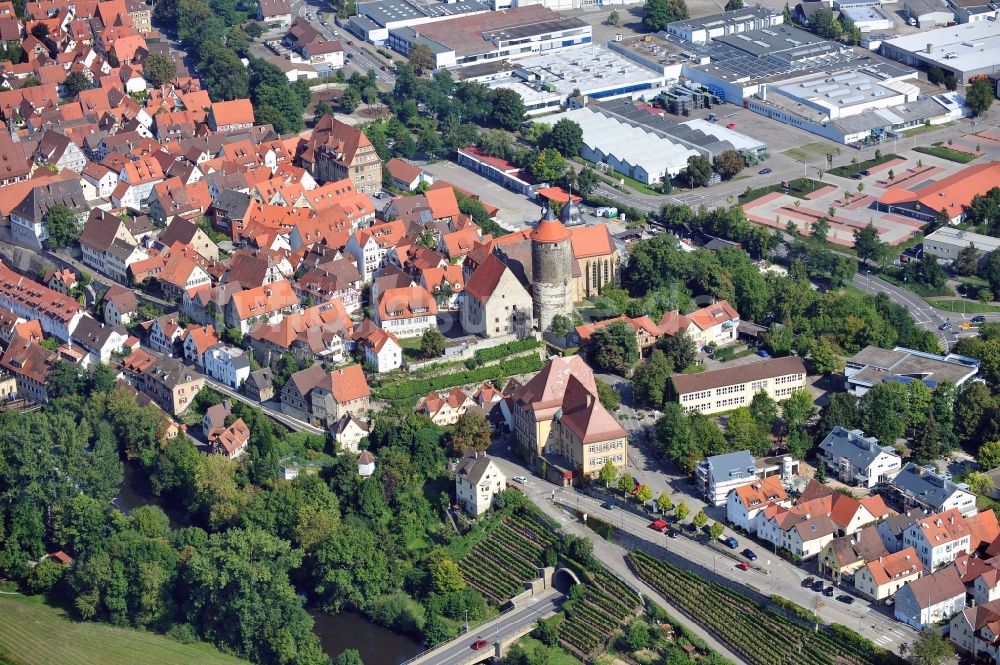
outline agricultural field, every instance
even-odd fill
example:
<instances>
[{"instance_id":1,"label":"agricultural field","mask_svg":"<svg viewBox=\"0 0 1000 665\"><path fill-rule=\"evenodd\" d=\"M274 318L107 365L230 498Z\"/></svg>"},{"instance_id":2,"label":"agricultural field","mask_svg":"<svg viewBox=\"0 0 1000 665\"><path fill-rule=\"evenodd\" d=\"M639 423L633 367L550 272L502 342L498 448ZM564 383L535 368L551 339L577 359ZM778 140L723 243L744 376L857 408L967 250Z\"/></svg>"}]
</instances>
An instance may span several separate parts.
<instances>
[{"instance_id":1,"label":"agricultural field","mask_svg":"<svg viewBox=\"0 0 1000 665\"><path fill-rule=\"evenodd\" d=\"M521 592L524 588L523 583L538 577L538 569L544 565L542 555L546 548L555 543L557 538L550 529L527 515L516 514L505 518L496 528L459 561L459 567L467 583L479 591L488 599L499 605Z\"/></svg>"},{"instance_id":2,"label":"agricultural field","mask_svg":"<svg viewBox=\"0 0 1000 665\"><path fill-rule=\"evenodd\" d=\"M590 572L591 582L579 585L584 590L570 594L576 597L566 602L563 607L566 617L559 625L559 643L565 650L588 662L605 650L608 645L621 631L624 626L642 607L641 597L625 584L607 572Z\"/></svg>"},{"instance_id":3,"label":"agricultural field","mask_svg":"<svg viewBox=\"0 0 1000 665\"><path fill-rule=\"evenodd\" d=\"M813 632L813 627L766 609L749 597L716 583L709 582L688 571L684 571L668 563L641 552L634 552L629 555L629 563L638 576L693 619L707 627L752 665L890 665L903 662L899 658L858 636L824 627L818 632Z\"/></svg>"},{"instance_id":4,"label":"agricultural field","mask_svg":"<svg viewBox=\"0 0 1000 665\"><path fill-rule=\"evenodd\" d=\"M142 631L84 622L71 622L65 618L62 610L31 600L14 596L0 596L0 663L12 665L50 665L54 663L69 663L77 665L248 665L247 661L223 654L207 644L185 645L160 635Z\"/></svg>"}]
</instances>

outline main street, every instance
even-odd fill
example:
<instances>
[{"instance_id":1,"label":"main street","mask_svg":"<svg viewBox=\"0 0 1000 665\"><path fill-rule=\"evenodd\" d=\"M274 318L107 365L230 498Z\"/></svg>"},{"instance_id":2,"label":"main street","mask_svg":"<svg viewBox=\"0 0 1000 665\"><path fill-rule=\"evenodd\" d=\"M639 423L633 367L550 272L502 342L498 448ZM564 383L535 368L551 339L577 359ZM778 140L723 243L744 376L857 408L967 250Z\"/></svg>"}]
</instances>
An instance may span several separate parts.
<instances>
[{"instance_id":1,"label":"main street","mask_svg":"<svg viewBox=\"0 0 1000 665\"><path fill-rule=\"evenodd\" d=\"M606 509L596 500L572 488L563 488L536 477L530 477L522 491L542 510L560 520L566 528L575 521L565 510L576 510L599 518L613 525L646 548L654 546L658 555L679 566L689 568L703 577L714 579L730 586L737 585L766 596L774 594L792 601L816 613L827 623L838 623L856 630L880 646L897 651L901 643L910 642L916 638L916 632L895 620L887 608L870 604L847 589L836 589L836 595L849 594L855 599L851 606L802 587L802 581L811 573L766 550L766 546L750 542L741 542L741 548L748 546L758 554L758 559L750 570L744 571L735 566L739 559L731 551L713 544L683 536L672 538L648 528L649 519L619 508ZM528 471L519 463L509 458L496 457L495 461L508 478L518 475L528 476ZM620 558L606 553L601 561L631 582L637 580ZM596 543L603 540L593 531L586 529L580 533Z\"/></svg>"}]
</instances>

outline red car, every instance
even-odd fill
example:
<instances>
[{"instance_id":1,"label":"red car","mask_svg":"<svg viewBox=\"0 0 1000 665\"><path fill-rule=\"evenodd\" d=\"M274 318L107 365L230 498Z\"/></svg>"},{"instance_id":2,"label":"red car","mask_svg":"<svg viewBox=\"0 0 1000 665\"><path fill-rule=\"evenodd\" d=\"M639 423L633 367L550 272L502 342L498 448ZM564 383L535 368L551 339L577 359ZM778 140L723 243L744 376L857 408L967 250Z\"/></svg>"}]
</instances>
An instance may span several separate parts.
<instances>
[{"instance_id":1,"label":"red car","mask_svg":"<svg viewBox=\"0 0 1000 665\"><path fill-rule=\"evenodd\" d=\"M738 568L744 571L748 571L750 567L749 563L744 561L737 564L737 568Z\"/></svg>"},{"instance_id":2,"label":"red car","mask_svg":"<svg viewBox=\"0 0 1000 665\"><path fill-rule=\"evenodd\" d=\"M664 521L659 519L650 523L649 527L662 533L666 532L668 528L668 524Z\"/></svg>"},{"instance_id":3,"label":"red car","mask_svg":"<svg viewBox=\"0 0 1000 665\"><path fill-rule=\"evenodd\" d=\"M471 644L471 648L474 650L479 650L487 646L489 642L481 639L476 641Z\"/></svg>"}]
</instances>

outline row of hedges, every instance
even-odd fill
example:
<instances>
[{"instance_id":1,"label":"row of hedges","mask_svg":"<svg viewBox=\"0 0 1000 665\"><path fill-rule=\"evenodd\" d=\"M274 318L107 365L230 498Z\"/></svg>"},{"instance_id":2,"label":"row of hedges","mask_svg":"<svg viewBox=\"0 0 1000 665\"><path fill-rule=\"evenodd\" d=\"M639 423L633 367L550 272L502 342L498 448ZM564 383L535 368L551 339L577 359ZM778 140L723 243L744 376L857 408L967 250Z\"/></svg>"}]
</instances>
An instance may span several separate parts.
<instances>
[{"instance_id":1,"label":"row of hedges","mask_svg":"<svg viewBox=\"0 0 1000 665\"><path fill-rule=\"evenodd\" d=\"M373 389L373 398L387 401L404 400L453 387L481 383L492 380L504 379L514 375L525 374L540 371L544 364L536 354L512 359L499 365L494 365L422 379L399 382Z\"/></svg>"},{"instance_id":2,"label":"row of hedges","mask_svg":"<svg viewBox=\"0 0 1000 665\"><path fill-rule=\"evenodd\" d=\"M516 354L536 348L540 346L540 342L536 339L532 337L503 344L498 346L477 350L474 355L475 360L480 364L502 359Z\"/></svg>"}]
</instances>

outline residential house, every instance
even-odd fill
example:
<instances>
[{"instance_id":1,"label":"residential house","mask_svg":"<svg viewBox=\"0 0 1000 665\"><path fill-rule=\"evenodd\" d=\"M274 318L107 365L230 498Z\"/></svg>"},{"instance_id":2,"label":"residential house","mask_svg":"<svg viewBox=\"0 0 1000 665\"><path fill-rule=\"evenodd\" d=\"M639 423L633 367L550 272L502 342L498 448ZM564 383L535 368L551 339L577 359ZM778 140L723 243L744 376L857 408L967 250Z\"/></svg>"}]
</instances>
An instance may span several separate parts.
<instances>
[{"instance_id":1,"label":"residential house","mask_svg":"<svg viewBox=\"0 0 1000 665\"><path fill-rule=\"evenodd\" d=\"M821 574L838 583L852 579L856 572L869 562L889 554L877 532L876 527L872 525L861 529L852 534L835 538L820 551L818 568Z\"/></svg>"},{"instance_id":2,"label":"residential house","mask_svg":"<svg viewBox=\"0 0 1000 665\"><path fill-rule=\"evenodd\" d=\"M5 131L0 133L0 186L5 187L9 185L29 179L32 169L32 164L26 155L22 143L13 141L9 133Z\"/></svg>"},{"instance_id":3,"label":"residential house","mask_svg":"<svg viewBox=\"0 0 1000 665\"><path fill-rule=\"evenodd\" d=\"M15 244L36 250L40 250L49 237L46 221L46 215L53 206L65 206L73 215L77 223L81 223L86 216L89 209L78 178L49 180L42 184L36 186L10 211L10 227L13 240Z\"/></svg>"},{"instance_id":4,"label":"residential house","mask_svg":"<svg viewBox=\"0 0 1000 665\"><path fill-rule=\"evenodd\" d=\"M828 514L814 514L806 510L793 508L788 509L773 504L764 510L758 525L757 537L785 550L795 557L806 559L817 556L836 535L837 526Z\"/></svg>"},{"instance_id":5,"label":"residential house","mask_svg":"<svg viewBox=\"0 0 1000 665\"><path fill-rule=\"evenodd\" d=\"M83 363L85 367L95 363L109 364L112 353L122 351L129 334L123 327L109 325L87 316L81 319L71 336L71 341L87 353Z\"/></svg>"},{"instance_id":6,"label":"residential house","mask_svg":"<svg viewBox=\"0 0 1000 665\"><path fill-rule=\"evenodd\" d=\"M162 166L156 158L151 156L141 158L136 161L129 161L122 166L119 172L118 183L111 195L112 205L117 208L125 208L133 210L140 210L146 203L155 185L163 181L165 177Z\"/></svg>"},{"instance_id":7,"label":"residential house","mask_svg":"<svg viewBox=\"0 0 1000 665\"><path fill-rule=\"evenodd\" d=\"M170 415L178 416L189 408L194 398L204 385L204 378L175 358L163 356L156 359L140 376L140 390L150 397Z\"/></svg>"},{"instance_id":8,"label":"residential house","mask_svg":"<svg viewBox=\"0 0 1000 665\"><path fill-rule=\"evenodd\" d=\"M549 464L549 477L564 484L571 483L576 479L593 478L608 461L619 470L627 464L627 433L613 416L600 404L592 371L579 356L552 359L547 366L527 383L511 394L514 429L517 443L531 460L542 458Z\"/></svg>"},{"instance_id":9,"label":"residential house","mask_svg":"<svg viewBox=\"0 0 1000 665\"><path fill-rule=\"evenodd\" d=\"M251 369L249 359L242 349L224 344L216 344L208 349L204 356L204 367L207 375L234 390L239 390L243 384L249 377Z\"/></svg>"},{"instance_id":10,"label":"residential house","mask_svg":"<svg viewBox=\"0 0 1000 665\"><path fill-rule=\"evenodd\" d=\"M737 330L740 320L740 315L725 299L713 304L702 307L686 315L681 315L675 311L665 313L659 323L660 333L673 336L679 332L688 332L698 349L711 344L722 347L733 343L737 340Z\"/></svg>"},{"instance_id":11,"label":"residential house","mask_svg":"<svg viewBox=\"0 0 1000 665\"><path fill-rule=\"evenodd\" d=\"M919 630L927 626L945 620L949 620L966 607L966 589L955 566L949 565L943 569L908 582L895 593L894 614L897 619Z\"/></svg>"},{"instance_id":12,"label":"residential house","mask_svg":"<svg viewBox=\"0 0 1000 665\"><path fill-rule=\"evenodd\" d=\"M318 69L324 69L328 71L343 68L344 64L344 51L340 41L336 40L323 40L306 44L302 49L302 55L307 62Z\"/></svg>"},{"instance_id":13,"label":"residential house","mask_svg":"<svg viewBox=\"0 0 1000 665\"><path fill-rule=\"evenodd\" d=\"M355 263L351 257L345 256L338 259L320 264L303 275L295 282L295 288L300 297L305 298L311 296L319 303L338 299L350 313L360 309L363 281Z\"/></svg>"},{"instance_id":14,"label":"residential house","mask_svg":"<svg viewBox=\"0 0 1000 665\"><path fill-rule=\"evenodd\" d=\"M741 487L754 484L760 479L761 475L749 451L735 451L730 453L708 457L697 465L695 469L696 484L702 495L709 504L717 506L725 505L731 492Z\"/></svg>"},{"instance_id":15,"label":"residential house","mask_svg":"<svg viewBox=\"0 0 1000 665\"><path fill-rule=\"evenodd\" d=\"M436 326L437 305L434 298L425 288L418 286L389 289L382 293L378 303L375 322L387 332L390 332L401 338L418 336L428 329Z\"/></svg>"},{"instance_id":16,"label":"residential house","mask_svg":"<svg viewBox=\"0 0 1000 665\"><path fill-rule=\"evenodd\" d=\"M387 256L405 235L405 228L401 222L393 221L354 231L345 247L344 252L353 256L363 281L371 281L385 265Z\"/></svg>"},{"instance_id":17,"label":"residential house","mask_svg":"<svg viewBox=\"0 0 1000 665\"><path fill-rule=\"evenodd\" d=\"M820 445L820 454L825 461L829 472L846 484L857 485L870 488L888 482L901 469L901 459L893 447L880 445L878 439L871 437L865 437L861 430L848 430L837 425L825 438Z\"/></svg>"},{"instance_id":18,"label":"residential house","mask_svg":"<svg viewBox=\"0 0 1000 665\"><path fill-rule=\"evenodd\" d=\"M877 528L879 534L889 552L894 553L904 549L904 534L908 528L920 520L931 515L926 511L916 509L894 515L878 523Z\"/></svg>"},{"instance_id":19,"label":"residential house","mask_svg":"<svg viewBox=\"0 0 1000 665\"><path fill-rule=\"evenodd\" d=\"M414 164L398 158L392 158L386 163L385 168L392 179L393 185L400 190L410 191L414 191L423 183L429 185L433 184L433 176Z\"/></svg>"},{"instance_id":20,"label":"residential house","mask_svg":"<svg viewBox=\"0 0 1000 665\"><path fill-rule=\"evenodd\" d=\"M244 455L247 451L251 436L250 431L242 418L237 418L232 424L221 429L212 432L207 439L213 453L223 455L233 461Z\"/></svg>"},{"instance_id":21,"label":"residential house","mask_svg":"<svg viewBox=\"0 0 1000 665\"><path fill-rule=\"evenodd\" d=\"M88 161L85 165L81 177L81 185L88 201L99 199L109 199L118 184L119 173L100 163Z\"/></svg>"},{"instance_id":22,"label":"residential house","mask_svg":"<svg viewBox=\"0 0 1000 665\"><path fill-rule=\"evenodd\" d=\"M740 366L707 371L696 374L678 374L671 377L677 399L686 412L698 411L706 415L723 412L749 405L755 394L764 390L773 400L780 401L805 387L806 370L802 361L797 355L754 362Z\"/></svg>"},{"instance_id":23,"label":"residential house","mask_svg":"<svg viewBox=\"0 0 1000 665\"><path fill-rule=\"evenodd\" d=\"M202 180L189 184L184 183L179 177L173 176L155 185L148 206L149 216L161 225L170 225L177 220L195 220L204 216L212 204L212 200L208 190L207 182ZM181 243L194 245L202 255L209 259L218 259L218 250L214 243L205 235L206 243L193 240ZM202 251L202 246L214 248L214 255L205 255ZM164 244L168 246L174 241L163 240ZM170 226L163 233L169 233ZM198 228L199 233L205 233Z\"/></svg>"},{"instance_id":24,"label":"residential house","mask_svg":"<svg viewBox=\"0 0 1000 665\"><path fill-rule=\"evenodd\" d=\"M189 326L182 334L182 345L183 355L186 360L194 363L201 368L205 368L205 356L209 349L220 342L219 338L212 323L204 326Z\"/></svg>"},{"instance_id":25,"label":"residential house","mask_svg":"<svg viewBox=\"0 0 1000 665\"><path fill-rule=\"evenodd\" d=\"M59 171L66 170L72 171L78 174L82 173L87 162L87 158L81 149L64 134L53 130L46 130L35 149L34 156L37 163L53 168Z\"/></svg>"},{"instance_id":26,"label":"residential house","mask_svg":"<svg viewBox=\"0 0 1000 665\"><path fill-rule=\"evenodd\" d=\"M307 169L319 183L341 180L348 177L353 181L356 191L373 195L380 191L382 183L382 163L372 144L360 129L337 120L325 114L317 123L309 139L300 151L298 157L300 165Z\"/></svg>"},{"instance_id":27,"label":"residential house","mask_svg":"<svg viewBox=\"0 0 1000 665\"><path fill-rule=\"evenodd\" d=\"M0 306L27 320L38 320L44 332L63 341L68 341L71 334L85 314L83 306L71 297L57 292L17 273L0 261Z\"/></svg>"},{"instance_id":28,"label":"residential house","mask_svg":"<svg viewBox=\"0 0 1000 665\"><path fill-rule=\"evenodd\" d=\"M375 471L375 466L376 458L369 451L365 450L359 454L357 462L358 466L358 474L363 478L371 477Z\"/></svg>"},{"instance_id":29,"label":"residential house","mask_svg":"<svg viewBox=\"0 0 1000 665\"><path fill-rule=\"evenodd\" d=\"M974 657L976 662L991 663L1000 662L1000 601L991 601L964 609L951 619L947 631L948 639L962 655Z\"/></svg>"},{"instance_id":30,"label":"residential house","mask_svg":"<svg viewBox=\"0 0 1000 665\"><path fill-rule=\"evenodd\" d=\"M51 272L46 279L46 286L55 291L64 295L69 295L74 286L78 283L77 275L70 268L66 268Z\"/></svg>"},{"instance_id":31,"label":"residential house","mask_svg":"<svg viewBox=\"0 0 1000 665\"><path fill-rule=\"evenodd\" d=\"M132 234L123 219L95 207L91 212L82 230L79 241L84 263L120 283L127 283L129 275L129 268L132 264L148 259L148 254Z\"/></svg>"},{"instance_id":32,"label":"residential house","mask_svg":"<svg viewBox=\"0 0 1000 665\"><path fill-rule=\"evenodd\" d=\"M202 258L212 261L219 259L219 249L215 242L200 228L190 221L176 217L157 237L157 244L163 247L170 247L177 243L192 247ZM171 181L166 181L163 185L167 184Z\"/></svg>"},{"instance_id":33,"label":"residential house","mask_svg":"<svg viewBox=\"0 0 1000 665\"><path fill-rule=\"evenodd\" d=\"M362 367L356 364L330 371L311 393L311 411L314 421L327 428L331 427L345 415L349 414L359 418L367 416L371 392Z\"/></svg>"},{"instance_id":34,"label":"residential house","mask_svg":"<svg viewBox=\"0 0 1000 665\"><path fill-rule=\"evenodd\" d=\"M634 318L623 315L593 323L584 324L576 327L575 331L581 346L589 345L593 340L596 333L608 326L618 323L623 323L627 325L634 331L637 347L642 354L648 353L654 347L661 334L657 325L646 315Z\"/></svg>"},{"instance_id":35,"label":"residential house","mask_svg":"<svg viewBox=\"0 0 1000 665\"><path fill-rule=\"evenodd\" d=\"M369 427L364 421L360 420L348 412L343 416L333 425L332 432L335 440L340 450L345 450L354 453L358 453L360 444L363 439L369 435Z\"/></svg>"},{"instance_id":36,"label":"residential house","mask_svg":"<svg viewBox=\"0 0 1000 665\"><path fill-rule=\"evenodd\" d=\"M235 292L224 306L224 319L227 326L237 328L245 334L257 323L273 324L281 320L284 316L301 310L301 304L290 283L285 279L261 287Z\"/></svg>"},{"instance_id":37,"label":"residential house","mask_svg":"<svg viewBox=\"0 0 1000 665\"><path fill-rule=\"evenodd\" d=\"M460 305L463 330L468 334L473 334L488 338L513 334L531 321L533 308L532 297L510 268L491 253L467 280Z\"/></svg>"},{"instance_id":38,"label":"residential house","mask_svg":"<svg viewBox=\"0 0 1000 665\"><path fill-rule=\"evenodd\" d=\"M0 368L14 377L16 388L16 397L40 404L48 403L47 382L48 376L58 359L58 355L44 347L37 340L15 335L0 358Z\"/></svg>"},{"instance_id":39,"label":"residential house","mask_svg":"<svg viewBox=\"0 0 1000 665\"><path fill-rule=\"evenodd\" d=\"M472 450L463 457L456 470L456 501L472 516L477 517L487 511L492 505L493 501L497 494L505 489L506 483L506 478L501 470L486 453L481 453Z\"/></svg>"},{"instance_id":40,"label":"residential house","mask_svg":"<svg viewBox=\"0 0 1000 665\"><path fill-rule=\"evenodd\" d=\"M914 549L909 547L897 552L879 557L870 561L856 572L854 576L854 587L863 596L875 602L880 602L892 596L901 588L908 583L920 578L923 573L923 567Z\"/></svg>"},{"instance_id":41,"label":"residential house","mask_svg":"<svg viewBox=\"0 0 1000 665\"><path fill-rule=\"evenodd\" d=\"M232 404L231 400L228 399L208 407L202 419L201 426L203 435L207 440L214 431L222 430L226 425L225 421L229 418L232 413Z\"/></svg>"},{"instance_id":42,"label":"residential house","mask_svg":"<svg viewBox=\"0 0 1000 665\"><path fill-rule=\"evenodd\" d=\"M914 547L926 571L931 572L951 563L961 554L968 554L971 550L972 532L965 519L957 509L950 509L944 512L931 515L914 523L903 532L903 543L905 547Z\"/></svg>"},{"instance_id":43,"label":"residential house","mask_svg":"<svg viewBox=\"0 0 1000 665\"><path fill-rule=\"evenodd\" d=\"M157 353L172 356L179 348L184 335L184 331L176 314L165 314L143 323L142 327L147 331L147 345Z\"/></svg>"},{"instance_id":44,"label":"residential house","mask_svg":"<svg viewBox=\"0 0 1000 665\"><path fill-rule=\"evenodd\" d=\"M792 502L782 484L780 476L769 476L747 484L741 485L728 493L726 503L727 509L726 513L728 521L733 525L749 533L756 533L758 528L761 515L766 508L773 504L789 507Z\"/></svg>"},{"instance_id":45,"label":"residential house","mask_svg":"<svg viewBox=\"0 0 1000 665\"><path fill-rule=\"evenodd\" d=\"M953 482L950 475L940 473L932 466L922 467L910 461L890 481L886 494L890 501L904 511L914 508L922 509L932 513L939 513L955 508L964 516L974 515L977 511L975 496L966 484Z\"/></svg>"},{"instance_id":46,"label":"residential house","mask_svg":"<svg viewBox=\"0 0 1000 665\"><path fill-rule=\"evenodd\" d=\"M273 372L269 367L265 367L259 370L252 371L243 385L243 391L249 397L259 402L264 402L274 398Z\"/></svg>"},{"instance_id":47,"label":"residential house","mask_svg":"<svg viewBox=\"0 0 1000 665\"><path fill-rule=\"evenodd\" d=\"M292 20L291 8L288 0L258 0L257 16L257 20L269 24L276 24L282 26L286 26L290 24Z\"/></svg>"},{"instance_id":48,"label":"residential house","mask_svg":"<svg viewBox=\"0 0 1000 665\"><path fill-rule=\"evenodd\" d=\"M455 387L445 394L430 392L419 401L416 407L417 412L426 415L431 421L440 426L454 425L460 416L464 415L469 407L474 405L472 398L459 388Z\"/></svg>"},{"instance_id":49,"label":"residential house","mask_svg":"<svg viewBox=\"0 0 1000 665\"><path fill-rule=\"evenodd\" d=\"M388 372L401 367L403 352L396 335L377 327L372 331L359 339L357 343L363 352L365 365L373 367L376 373Z\"/></svg>"},{"instance_id":50,"label":"residential house","mask_svg":"<svg viewBox=\"0 0 1000 665\"><path fill-rule=\"evenodd\" d=\"M285 383L280 394L281 408L282 412L294 418L304 421L309 422L312 408L312 391L327 377L326 372L322 365L316 364L292 374Z\"/></svg>"},{"instance_id":51,"label":"residential house","mask_svg":"<svg viewBox=\"0 0 1000 665\"><path fill-rule=\"evenodd\" d=\"M345 356L345 338L349 335L351 322L345 308L337 301L330 301L286 316L274 324L258 323L249 333L247 338L256 358L261 364L274 366L290 351L300 363L310 361L339 363Z\"/></svg>"}]
</instances>

